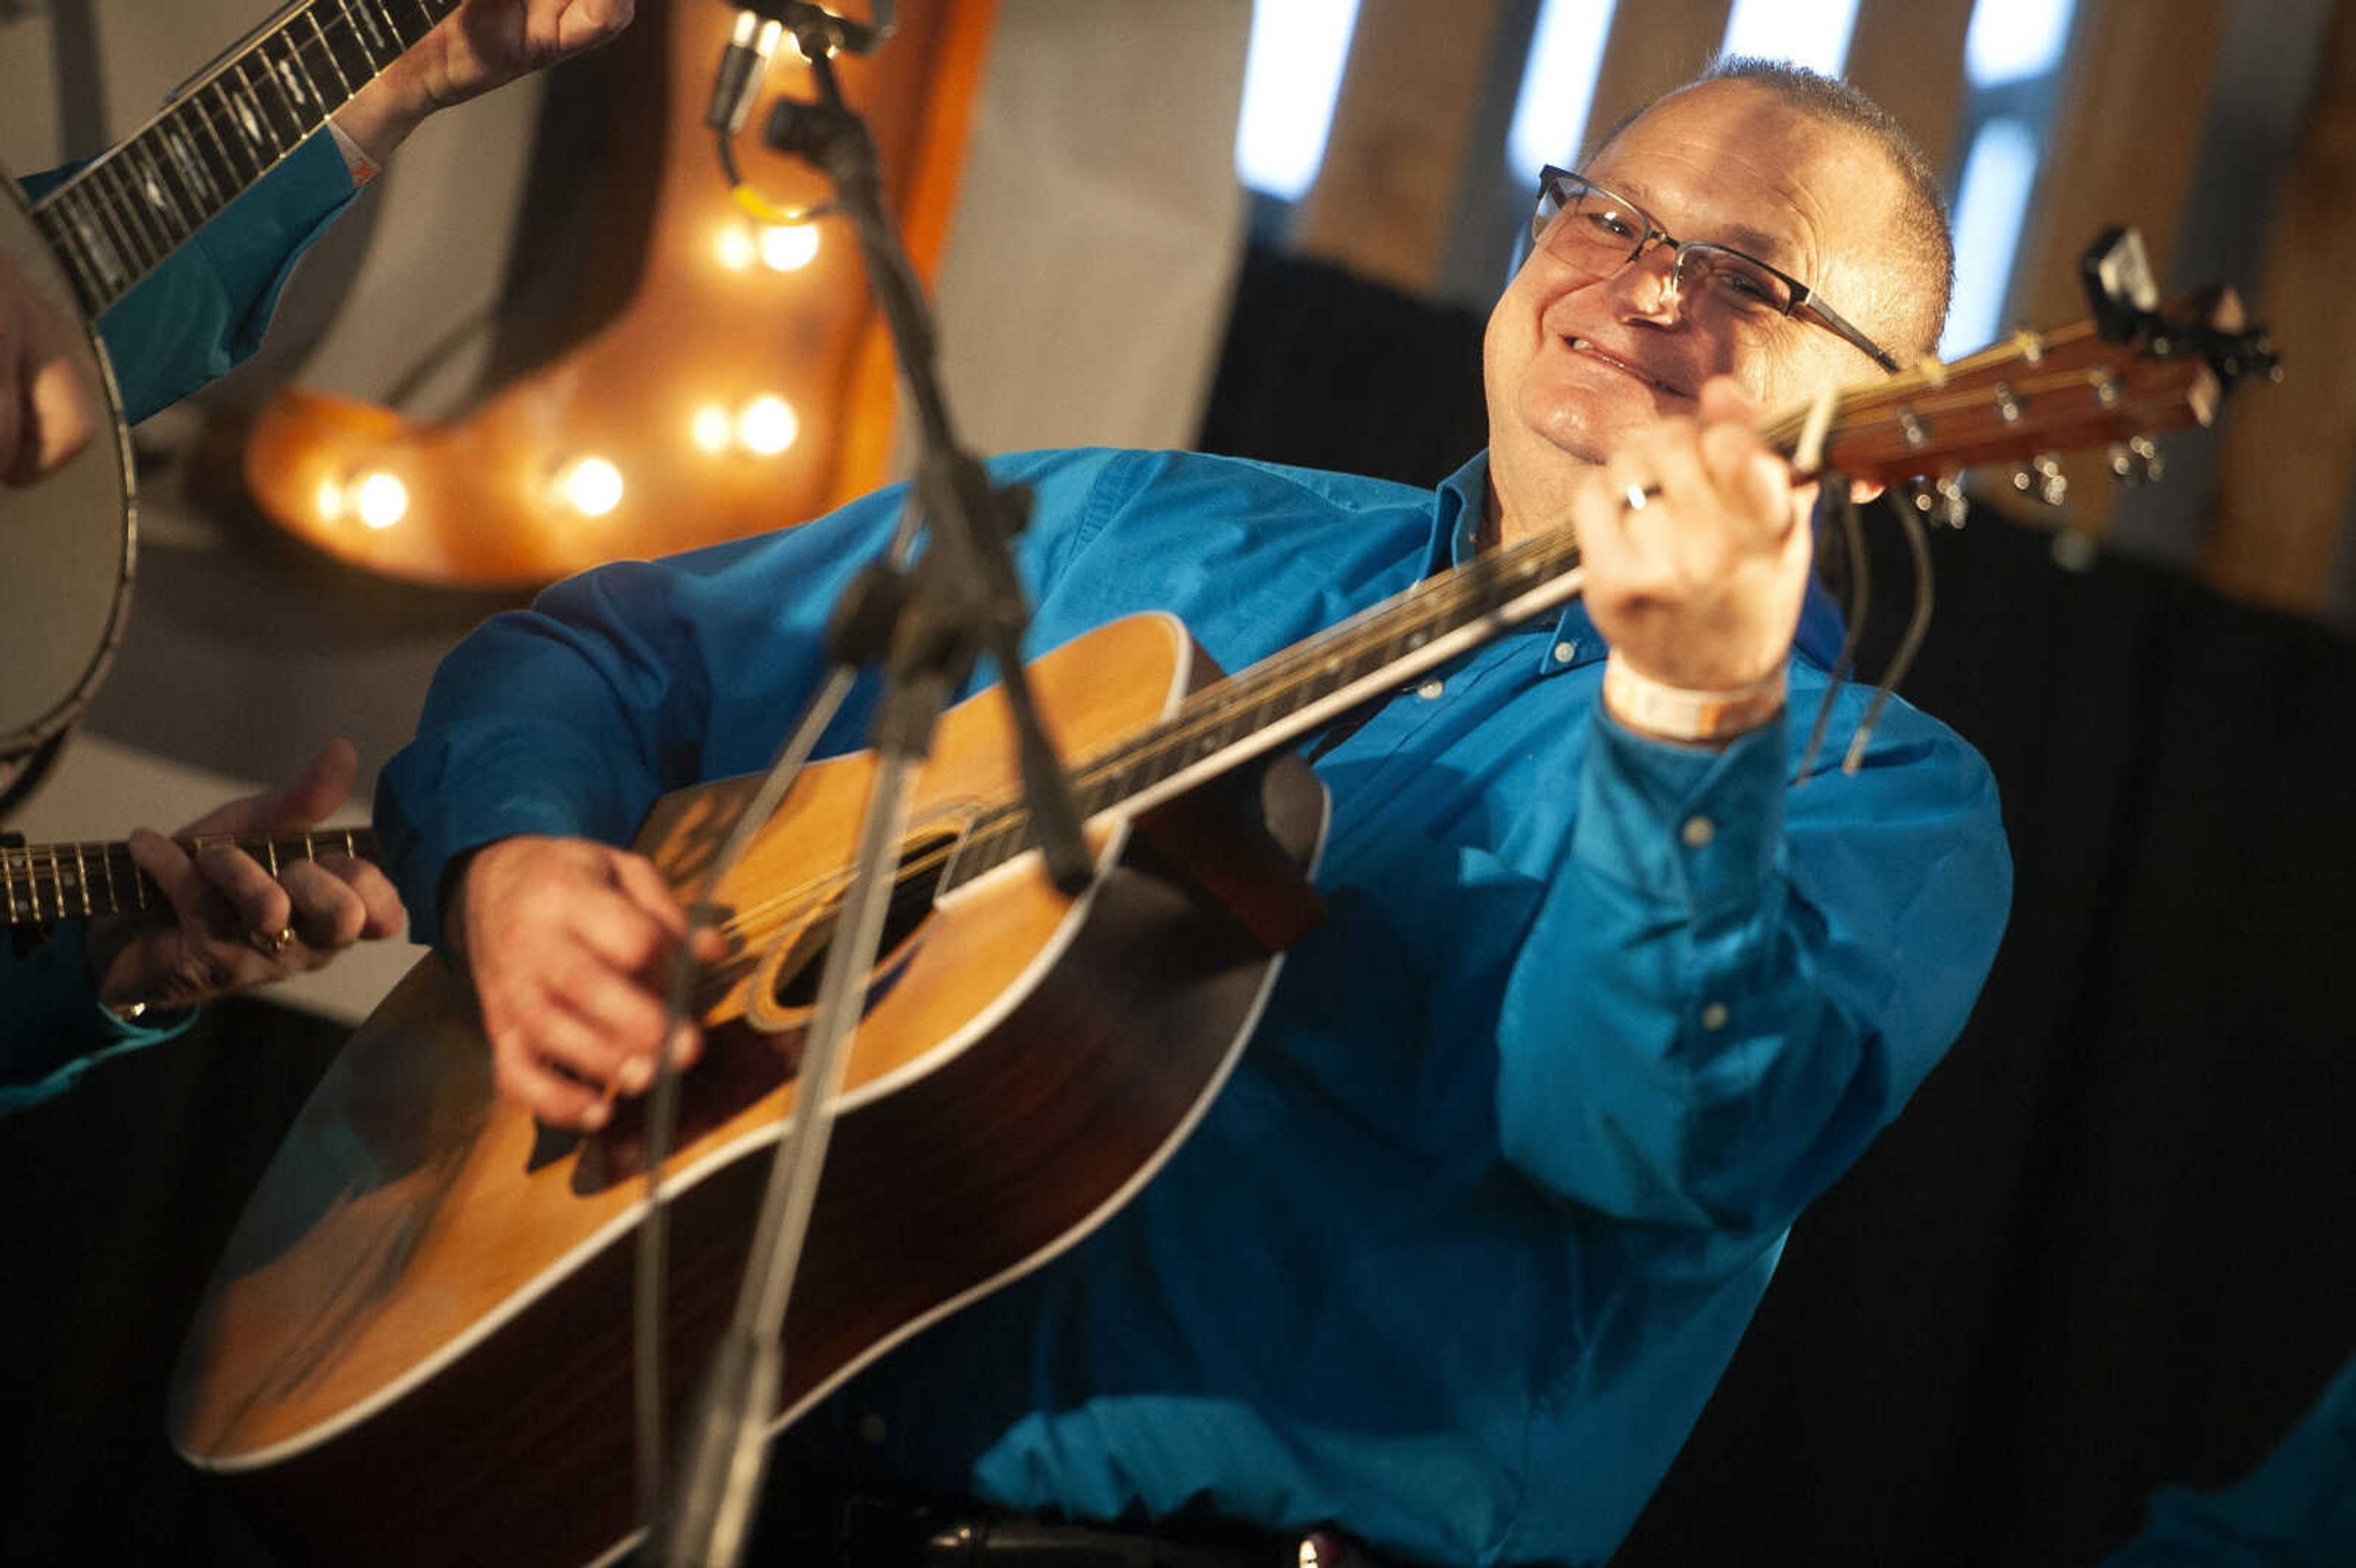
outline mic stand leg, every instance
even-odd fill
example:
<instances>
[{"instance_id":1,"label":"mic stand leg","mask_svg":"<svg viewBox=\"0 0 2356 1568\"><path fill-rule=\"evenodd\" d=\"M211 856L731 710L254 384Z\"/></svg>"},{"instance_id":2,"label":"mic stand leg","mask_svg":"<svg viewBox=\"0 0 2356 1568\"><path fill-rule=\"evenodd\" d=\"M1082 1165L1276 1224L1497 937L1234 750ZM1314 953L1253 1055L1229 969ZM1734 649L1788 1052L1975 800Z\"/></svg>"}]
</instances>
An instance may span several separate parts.
<instances>
[{"instance_id":1,"label":"mic stand leg","mask_svg":"<svg viewBox=\"0 0 2356 1568\"><path fill-rule=\"evenodd\" d=\"M920 766L937 720L982 649L993 654L1017 732L1026 799L1048 872L1060 890L1076 895L1093 874L1076 805L1037 717L1019 654L1027 613L1007 542L1027 505L991 485L979 461L957 446L934 368L933 332L911 264L884 216L873 141L841 99L826 25L807 17L796 28L820 96L816 104L780 101L767 126L770 144L809 159L833 179L840 210L855 224L873 288L886 317L926 447L916 488L931 547L906 573L871 570L840 623L864 643L888 630L887 683L875 726L878 761L852 880L828 957L801 1064L793 1121L780 1138L734 1317L694 1412L689 1474L664 1534L661 1561L686 1568L725 1568L739 1559L752 1515L784 1371L783 1326L833 1123L834 1104L884 923Z\"/></svg>"},{"instance_id":2,"label":"mic stand leg","mask_svg":"<svg viewBox=\"0 0 2356 1568\"><path fill-rule=\"evenodd\" d=\"M871 792L854 877L824 970L798 1078L794 1116L776 1151L736 1307L696 1407L684 1486L672 1513L662 1561L678 1568L726 1568L739 1561L759 1491L784 1372L783 1323L834 1121L834 1105L849 1055L847 1047L890 906L889 893L924 752L882 749ZM946 688L894 693L917 706Z\"/></svg>"}]
</instances>

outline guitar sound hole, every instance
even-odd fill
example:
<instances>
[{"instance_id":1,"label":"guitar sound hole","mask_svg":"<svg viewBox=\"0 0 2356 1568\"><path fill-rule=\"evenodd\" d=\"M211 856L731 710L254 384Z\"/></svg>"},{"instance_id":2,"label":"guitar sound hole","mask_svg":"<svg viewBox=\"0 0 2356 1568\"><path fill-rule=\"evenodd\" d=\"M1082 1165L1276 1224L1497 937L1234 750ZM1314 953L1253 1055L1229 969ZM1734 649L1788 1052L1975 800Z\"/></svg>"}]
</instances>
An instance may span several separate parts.
<instances>
[{"instance_id":1,"label":"guitar sound hole","mask_svg":"<svg viewBox=\"0 0 2356 1568\"><path fill-rule=\"evenodd\" d=\"M894 886L878 955L879 961L896 953L929 918L957 837L954 832L936 832L910 841L903 853L901 872ZM771 995L781 1008L813 1008L840 910L839 904L810 924L777 971Z\"/></svg>"}]
</instances>

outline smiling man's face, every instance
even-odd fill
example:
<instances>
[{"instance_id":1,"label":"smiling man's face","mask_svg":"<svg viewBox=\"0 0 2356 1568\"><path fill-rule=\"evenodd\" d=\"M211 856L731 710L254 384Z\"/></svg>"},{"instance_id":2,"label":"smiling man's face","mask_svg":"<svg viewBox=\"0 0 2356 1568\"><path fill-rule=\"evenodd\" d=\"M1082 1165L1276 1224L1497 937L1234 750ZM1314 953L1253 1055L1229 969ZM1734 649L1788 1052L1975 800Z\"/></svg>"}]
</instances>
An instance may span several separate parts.
<instances>
[{"instance_id":1,"label":"smiling man's face","mask_svg":"<svg viewBox=\"0 0 2356 1568\"><path fill-rule=\"evenodd\" d=\"M1656 245L1612 277L1596 280L1536 248L1493 310L1484 338L1484 378L1491 438L1490 522L1507 537L1565 520L1570 488L1584 467L1603 462L1620 439L1666 416L1693 412L1695 393L1709 375L1730 374L1770 412L1825 383L1878 379L1883 372L1858 348L1803 316L1713 323L1669 291L1672 251ZM1730 244L1801 280L1865 331L1897 349L1905 340L1912 279L1894 251L1907 189L1886 153L1864 133L1807 114L1762 86L1738 80L1705 83L1664 99L1615 137L1584 172L1600 185L1644 207L1657 225L1678 239Z\"/></svg>"}]
</instances>

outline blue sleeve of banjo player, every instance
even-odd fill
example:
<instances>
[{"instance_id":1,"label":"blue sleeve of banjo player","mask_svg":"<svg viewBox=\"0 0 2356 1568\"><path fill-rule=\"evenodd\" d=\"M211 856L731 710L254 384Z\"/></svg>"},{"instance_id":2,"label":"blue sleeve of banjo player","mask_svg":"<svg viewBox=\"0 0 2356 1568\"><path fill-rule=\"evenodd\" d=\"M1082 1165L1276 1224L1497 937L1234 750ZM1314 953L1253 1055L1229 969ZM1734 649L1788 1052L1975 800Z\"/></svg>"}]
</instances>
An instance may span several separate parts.
<instances>
[{"instance_id":1,"label":"blue sleeve of banjo player","mask_svg":"<svg viewBox=\"0 0 2356 1568\"><path fill-rule=\"evenodd\" d=\"M283 286L297 260L356 194L351 176L331 135L316 133L165 261L103 315L98 324L116 376L126 421L135 423L226 372L258 348ZM70 168L26 179L25 193L35 198L73 171Z\"/></svg>"}]
</instances>

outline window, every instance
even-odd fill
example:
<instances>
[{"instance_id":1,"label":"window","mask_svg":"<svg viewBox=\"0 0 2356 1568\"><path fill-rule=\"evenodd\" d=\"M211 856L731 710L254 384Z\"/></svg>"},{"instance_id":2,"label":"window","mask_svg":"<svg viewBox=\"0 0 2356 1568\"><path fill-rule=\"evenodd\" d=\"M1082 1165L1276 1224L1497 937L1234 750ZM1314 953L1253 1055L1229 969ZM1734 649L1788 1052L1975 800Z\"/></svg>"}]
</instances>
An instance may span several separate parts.
<instances>
[{"instance_id":1,"label":"window","mask_svg":"<svg viewBox=\"0 0 2356 1568\"><path fill-rule=\"evenodd\" d=\"M1238 177L1248 188L1284 202L1297 202L1312 185L1322 163L1357 13L1357 0L1256 0L1248 46L1236 156Z\"/></svg>"},{"instance_id":2,"label":"window","mask_svg":"<svg viewBox=\"0 0 2356 1568\"><path fill-rule=\"evenodd\" d=\"M1976 0L1967 31L1964 62L1966 91L1958 141L1965 149L1954 193L1957 291L1938 353L1946 358L1982 347L2005 329L2021 234L2034 192L2051 124L2075 0Z\"/></svg>"},{"instance_id":3,"label":"window","mask_svg":"<svg viewBox=\"0 0 2356 1568\"><path fill-rule=\"evenodd\" d=\"M1548 164L1575 165L1586 133L1596 80L1614 9L1614 0L1545 0L1534 29L1507 136L1508 179L1521 192L1534 191L1540 169Z\"/></svg>"},{"instance_id":4,"label":"window","mask_svg":"<svg viewBox=\"0 0 2356 1568\"><path fill-rule=\"evenodd\" d=\"M1858 0L1736 0L1721 47L1722 52L1785 61L1831 76L1839 76L1845 64Z\"/></svg>"}]
</instances>

